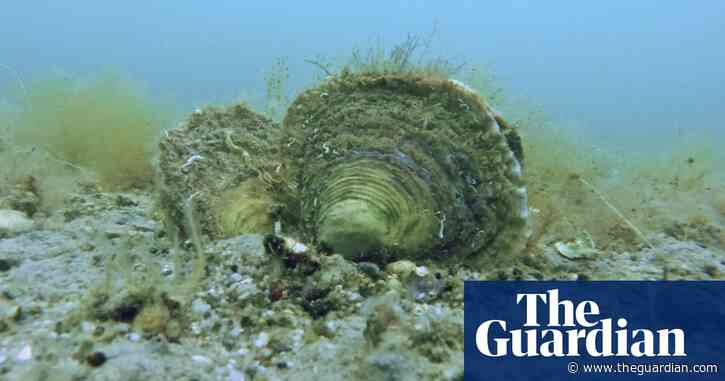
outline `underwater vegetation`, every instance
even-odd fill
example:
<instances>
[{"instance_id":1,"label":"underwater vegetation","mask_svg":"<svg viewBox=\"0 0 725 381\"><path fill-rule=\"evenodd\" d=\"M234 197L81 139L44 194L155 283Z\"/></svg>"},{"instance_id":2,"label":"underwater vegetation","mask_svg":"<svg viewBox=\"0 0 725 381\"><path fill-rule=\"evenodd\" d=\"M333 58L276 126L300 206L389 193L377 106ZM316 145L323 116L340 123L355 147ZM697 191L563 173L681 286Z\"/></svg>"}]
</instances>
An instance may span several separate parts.
<instances>
[{"instance_id":1,"label":"underwater vegetation","mask_svg":"<svg viewBox=\"0 0 725 381\"><path fill-rule=\"evenodd\" d=\"M619 136L597 141L587 133L586 127L579 128L563 125L549 117L546 112L528 102L513 98L505 92L487 70L473 67L460 73L462 79L504 114L522 137L523 150L526 154L524 177L528 189L532 232L526 250L531 253L540 253L540 244L551 243L553 238L571 240L588 235L599 249L627 250L652 245L646 236L704 216L711 227L723 222L718 206L725 187L725 172L721 164L725 159L725 153L719 151L717 142L722 138L692 126L689 130L673 132L663 131L653 135L648 141L627 141Z\"/></svg>"},{"instance_id":2,"label":"underwater vegetation","mask_svg":"<svg viewBox=\"0 0 725 381\"><path fill-rule=\"evenodd\" d=\"M266 94L264 104L264 115L277 122L281 121L290 102L287 92L286 84L289 79L289 69L286 59L282 58L278 58L275 63L265 74L264 78L266 90Z\"/></svg>"},{"instance_id":3,"label":"underwater vegetation","mask_svg":"<svg viewBox=\"0 0 725 381\"><path fill-rule=\"evenodd\" d=\"M430 58L426 54L436 34L434 29L428 36L408 35L406 39L388 50L378 42L377 44L366 48L355 48L344 66L343 70L359 74L382 74L415 75L438 78L449 78L461 71L465 64L456 65L448 60L441 57Z\"/></svg>"},{"instance_id":4,"label":"underwater vegetation","mask_svg":"<svg viewBox=\"0 0 725 381\"><path fill-rule=\"evenodd\" d=\"M436 34L435 28L431 33L425 36L417 35L408 35L406 39L390 48L386 48L380 41L353 48L352 53L345 57L331 58L319 55L312 59L306 59L305 62L314 66L319 71L315 77L317 82L332 76L340 75L344 72L356 74L372 74L385 75L389 74L402 75L413 75L441 79L451 78L462 71L466 64L456 64L442 57L431 57L427 55Z\"/></svg>"},{"instance_id":5,"label":"underwater vegetation","mask_svg":"<svg viewBox=\"0 0 725 381\"><path fill-rule=\"evenodd\" d=\"M160 335L172 341L178 340L188 328L188 317L192 299L195 294L203 284L206 274L207 259L197 235L192 234L192 246L189 252L184 251L176 237L171 237L174 245L169 250L174 262L173 269L162 270L157 260L148 253L148 249L138 242L143 237L131 235L124 238L118 250L108 239L96 241L105 243L115 253L106 259L104 280L90 291L83 299L80 308L68 315L64 323L66 328L76 325L83 320L106 322L126 323L132 325L137 332L149 337ZM166 272L173 272L173 277L169 279L162 275ZM188 215L190 221L194 218Z\"/></svg>"},{"instance_id":6,"label":"underwater vegetation","mask_svg":"<svg viewBox=\"0 0 725 381\"><path fill-rule=\"evenodd\" d=\"M24 152L44 156L55 167L61 167L66 171L87 177L96 176L104 189L117 190L148 187L153 177L152 160L158 135L171 121L170 109L151 102L134 83L116 74L107 73L87 80L75 80L57 76L35 80L14 95L14 109L3 113L5 133L4 139L13 146L15 159L19 161L28 159L22 157Z\"/></svg>"}]
</instances>

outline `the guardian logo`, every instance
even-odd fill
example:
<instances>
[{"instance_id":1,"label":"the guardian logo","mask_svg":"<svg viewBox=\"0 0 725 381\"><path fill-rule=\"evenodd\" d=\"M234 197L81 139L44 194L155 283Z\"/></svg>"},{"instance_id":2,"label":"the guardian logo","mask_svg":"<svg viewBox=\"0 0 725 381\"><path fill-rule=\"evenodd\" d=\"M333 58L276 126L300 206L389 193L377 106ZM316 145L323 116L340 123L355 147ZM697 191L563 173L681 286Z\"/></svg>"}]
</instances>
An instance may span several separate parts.
<instances>
[{"instance_id":1,"label":"the guardian logo","mask_svg":"<svg viewBox=\"0 0 725 381\"><path fill-rule=\"evenodd\" d=\"M542 293L521 293L516 295L515 303L524 307L525 316L523 327L512 327L504 320L488 320L478 325L475 334L475 344L478 352L487 357L500 357L512 355L516 357L572 357L586 355L594 357L630 356L638 357L673 356L687 356L685 349L685 333L683 329L675 328L652 330L640 328L630 329L626 318L620 317L615 320L611 318L599 319L600 309L596 302L588 300L577 303L567 300L559 300L559 289L552 289Z\"/></svg>"}]
</instances>

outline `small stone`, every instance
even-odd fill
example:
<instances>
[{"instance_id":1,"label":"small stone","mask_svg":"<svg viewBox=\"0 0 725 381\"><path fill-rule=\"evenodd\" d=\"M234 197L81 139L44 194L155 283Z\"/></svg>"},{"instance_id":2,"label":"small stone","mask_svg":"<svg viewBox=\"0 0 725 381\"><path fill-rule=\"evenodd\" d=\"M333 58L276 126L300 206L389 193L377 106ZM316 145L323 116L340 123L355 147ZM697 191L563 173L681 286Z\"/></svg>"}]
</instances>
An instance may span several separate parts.
<instances>
[{"instance_id":1,"label":"small stone","mask_svg":"<svg viewBox=\"0 0 725 381\"><path fill-rule=\"evenodd\" d=\"M209 311L211 310L211 306L200 299L195 299L192 303L192 312L199 315L203 315Z\"/></svg>"},{"instance_id":2,"label":"small stone","mask_svg":"<svg viewBox=\"0 0 725 381\"><path fill-rule=\"evenodd\" d=\"M111 239L120 238L123 234L124 232L118 229L110 229L106 231L105 230L104 234L107 239Z\"/></svg>"},{"instance_id":3,"label":"small stone","mask_svg":"<svg viewBox=\"0 0 725 381\"><path fill-rule=\"evenodd\" d=\"M408 260L401 260L391 263L386 266L386 273L397 275L402 278L406 277L415 271L416 271L417 267L414 263Z\"/></svg>"},{"instance_id":4,"label":"small stone","mask_svg":"<svg viewBox=\"0 0 725 381\"><path fill-rule=\"evenodd\" d=\"M168 265L166 264L162 266L161 270L161 274L164 276L169 276L173 274L173 269Z\"/></svg>"},{"instance_id":5,"label":"small stone","mask_svg":"<svg viewBox=\"0 0 725 381\"><path fill-rule=\"evenodd\" d=\"M358 269L363 273L372 279L376 280L381 278L381 273L380 269L377 264L369 262L362 262L358 264Z\"/></svg>"},{"instance_id":6,"label":"small stone","mask_svg":"<svg viewBox=\"0 0 725 381\"><path fill-rule=\"evenodd\" d=\"M93 251L95 248L96 247L92 244L87 242L82 244L81 244L79 248L81 250L85 252Z\"/></svg>"},{"instance_id":7,"label":"small stone","mask_svg":"<svg viewBox=\"0 0 725 381\"><path fill-rule=\"evenodd\" d=\"M289 367L288 363L284 361L281 361L276 364L276 365L278 369L288 369Z\"/></svg>"},{"instance_id":8,"label":"small stone","mask_svg":"<svg viewBox=\"0 0 725 381\"><path fill-rule=\"evenodd\" d=\"M233 338L237 338L241 336L242 331L240 328L236 327L230 330L229 335L229 336Z\"/></svg>"},{"instance_id":9,"label":"small stone","mask_svg":"<svg viewBox=\"0 0 725 381\"><path fill-rule=\"evenodd\" d=\"M136 206L139 204L127 196L122 195L118 195L116 198L115 202L117 206L123 207Z\"/></svg>"},{"instance_id":10,"label":"small stone","mask_svg":"<svg viewBox=\"0 0 725 381\"><path fill-rule=\"evenodd\" d=\"M351 292L347 294L348 297L348 301L353 302L359 301L362 300L362 296L359 293L355 292Z\"/></svg>"},{"instance_id":11,"label":"small stone","mask_svg":"<svg viewBox=\"0 0 725 381\"><path fill-rule=\"evenodd\" d=\"M33 220L29 219L24 213L15 210L5 209L0 209L0 237L11 237L24 232L31 230L34 224Z\"/></svg>"},{"instance_id":12,"label":"small stone","mask_svg":"<svg viewBox=\"0 0 725 381\"><path fill-rule=\"evenodd\" d=\"M115 332L118 334L124 334L129 333L131 328L129 324L127 323L119 323L113 326L113 332Z\"/></svg>"},{"instance_id":13,"label":"small stone","mask_svg":"<svg viewBox=\"0 0 725 381\"><path fill-rule=\"evenodd\" d=\"M133 332L135 333L130 333L128 336L129 341L133 342L137 342L141 340L141 335L137 333Z\"/></svg>"},{"instance_id":14,"label":"small stone","mask_svg":"<svg viewBox=\"0 0 725 381\"><path fill-rule=\"evenodd\" d=\"M593 260L600 252L594 247L592 243L581 239L577 239L564 242L562 241L554 243L554 247L561 256L570 260Z\"/></svg>"},{"instance_id":15,"label":"small stone","mask_svg":"<svg viewBox=\"0 0 725 381\"><path fill-rule=\"evenodd\" d=\"M325 331L331 334L334 334L340 324L337 321L333 320L328 320L323 324Z\"/></svg>"},{"instance_id":16,"label":"small stone","mask_svg":"<svg viewBox=\"0 0 725 381\"><path fill-rule=\"evenodd\" d=\"M92 353L86 357L86 361L90 366L94 367L98 367L104 364L107 360L107 359L106 355L102 352L97 351Z\"/></svg>"},{"instance_id":17,"label":"small stone","mask_svg":"<svg viewBox=\"0 0 725 381\"><path fill-rule=\"evenodd\" d=\"M308 251L308 247L305 245L292 239L287 239L285 240L286 246L288 251L294 254L304 254Z\"/></svg>"},{"instance_id":18,"label":"small stone","mask_svg":"<svg viewBox=\"0 0 725 381\"><path fill-rule=\"evenodd\" d=\"M415 268L415 272L417 276L422 277L424 277L428 275L429 274L429 270L424 266L419 266Z\"/></svg>"},{"instance_id":19,"label":"small stone","mask_svg":"<svg viewBox=\"0 0 725 381\"><path fill-rule=\"evenodd\" d=\"M19 321L22 316L22 307L14 302L13 301L0 298L0 321Z\"/></svg>"},{"instance_id":20,"label":"small stone","mask_svg":"<svg viewBox=\"0 0 725 381\"><path fill-rule=\"evenodd\" d=\"M720 276L721 272L717 266L712 264L706 264L704 267L704 272L711 277L716 278Z\"/></svg>"},{"instance_id":21,"label":"small stone","mask_svg":"<svg viewBox=\"0 0 725 381\"><path fill-rule=\"evenodd\" d=\"M32 351L32 347L30 345L26 345L16 356L15 358L17 362L23 362L31 360L33 357Z\"/></svg>"},{"instance_id":22,"label":"small stone","mask_svg":"<svg viewBox=\"0 0 725 381\"><path fill-rule=\"evenodd\" d=\"M92 333L93 336L98 337L102 336L105 332L105 328L103 326L99 325L95 327Z\"/></svg>"},{"instance_id":23,"label":"small stone","mask_svg":"<svg viewBox=\"0 0 725 381\"><path fill-rule=\"evenodd\" d=\"M2 272L9 271L12 267L17 266L18 262L14 260L8 259L0 258L0 272Z\"/></svg>"},{"instance_id":24,"label":"small stone","mask_svg":"<svg viewBox=\"0 0 725 381\"><path fill-rule=\"evenodd\" d=\"M389 278L386 282L386 288L390 290L400 291L403 290L403 286L401 282L396 278Z\"/></svg>"},{"instance_id":25,"label":"small stone","mask_svg":"<svg viewBox=\"0 0 725 381\"><path fill-rule=\"evenodd\" d=\"M89 334L93 332L95 328L94 324L91 324L93 323L87 321L83 321L81 324L81 331L86 334Z\"/></svg>"},{"instance_id":26,"label":"small stone","mask_svg":"<svg viewBox=\"0 0 725 381\"><path fill-rule=\"evenodd\" d=\"M254 341L254 345L258 348L262 348L266 347L269 342L269 334L265 332L261 332Z\"/></svg>"},{"instance_id":27,"label":"small stone","mask_svg":"<svg viewBox=\"0 0 725 381\"><path fill-rule=\"evenodd\" d=\"M245 381L245 377L244 373L242 373L234 369L229 369L229 374L227 378L227 381Z\"/></svg>"},{"instance_id":28,"label":"small stone","mask_svg":"<svg viewBox=\"0 0 725 381\"><path fill-rule=\"evenodd\" d=\"M193 362L200 364L206 365L210 365L212 362L210 359L204 356L198 355L193 355L191 358Z\"/></svg>"}]
</instances>

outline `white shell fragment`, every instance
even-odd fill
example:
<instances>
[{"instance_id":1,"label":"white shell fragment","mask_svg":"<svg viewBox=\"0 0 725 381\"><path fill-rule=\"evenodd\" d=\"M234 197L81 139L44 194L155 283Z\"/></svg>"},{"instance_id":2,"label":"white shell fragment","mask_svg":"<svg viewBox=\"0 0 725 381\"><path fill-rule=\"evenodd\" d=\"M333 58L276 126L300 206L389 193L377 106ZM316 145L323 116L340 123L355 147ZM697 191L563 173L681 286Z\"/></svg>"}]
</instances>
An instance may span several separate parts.
<instances>
[{"instance_id":1,"label":"white shell fragment","mask_svg":"<svg viewBox=\"0 0 725 381\"><path fill-rule=\"evenodd\" d=\"M266 347L269 342L269 333L262 331L253 342L254 346L258 348L262 348Z\"/></svg>"},{"instance_id":2,"label":"white shell fragment","mask_svg":"<svg viewBox=\"0 0 725 381\"><path fill-rule=\"evenodd\" d=\"M32 351L32 347L30 345L26 345L16 356L15 358L17 362L23 362L31 360L33 357Z\"/></svg>"},{"instance_id":3,"label":"white shell fragment","mask_svg":"<svg viewBox=\"0 0 725 381\"><path fill-rule=\"evenodd\" d=\"M417 266L415 270L416 275L420 277L424 277L428 275L429 273L429 271L427 267L423 266Z\"/></svg>"},{"instance_id":4,"label":"white shell fragment","mask_svg":"<svg viewBox=\"0 0 725 381\"><path fill-rule=\"evenodd\" d=\"M182 169L185 169L192 165L195 161L202 160L204 159L201 155L195 154L188 158L184 165L182 165Z\"/></svg>"},{"instance_id":5,"label":"white shell fragment","mask_svg":"<svg viewBox=\"0 0 725 381\"><path fill-rule=\"evenodd\" d=\"M449 81L459 87L463 90L470 93L477 94L477 92L471 87L465 83L459 80L455 79L449 79Z\"/></svg>"},{"instance_id":6,"label":"white shell fragment","mask_svg":"<svg viewBox=\"0 0 725 381\"><path fill-rule=\"evenodd\" d=\"M33 227L33 220L29 219L25 214L19 211L7 209L0 209L0 237L7 236L13 236L23 232L31 230Z\"/></svg>"},{"instance_id":7,"label":"white shell fragment","mask_svg":"<svg viewBox=\"0 0 725 381\"><path fill-rule=\"evenodd\" d=\"M587 242L581 239L575 239L577 240L562 241L556 242L554 245L558 253L565 258L572 260L585 260L594 259L599 252L598 251L591 242Z\"/></svg>"},{"instance_id":8,"label":"white shell fragment","mask_svg":"<svg viewBox=\"0 0 725 381\"><path fill-rule=\"evenodd\" d=\"M212 361L207 357L200 355L193 355L191 358L193 362L204 365L207 365L212 364Z\"/></svg>"},{"instance_id":9,"label":"white shell fragment","mask_svg":"<svg viewBox=\"0 0 725 381\"><path fill-rule=\"evenodd\" d=\"M294 254L303 254L307 253L308 249L308 247L304 244L295 240L290 238L286 238L285 241L286 247L288 251Z\"/></svg>"}]
</instances>

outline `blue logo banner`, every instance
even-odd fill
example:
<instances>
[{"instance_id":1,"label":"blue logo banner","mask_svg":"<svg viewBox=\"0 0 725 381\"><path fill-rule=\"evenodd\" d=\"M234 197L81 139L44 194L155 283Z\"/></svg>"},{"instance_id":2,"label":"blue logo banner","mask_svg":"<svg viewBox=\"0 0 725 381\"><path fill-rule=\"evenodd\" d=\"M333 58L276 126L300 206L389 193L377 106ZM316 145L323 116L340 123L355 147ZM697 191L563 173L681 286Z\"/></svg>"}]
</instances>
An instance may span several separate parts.
<instances>
[{"instance_id":1,"label":"blue logo banner","mask_svg":"<svg viewBox=\"0 0 725 381\"><path fill-rule=\"evenodd\" d=\"M466 281L464 290L465 380L507 381L550 380L725 380L725 323L725 282L668 282L614 281L578 282L556 281L550 282Z\"/></svg>"}]
</instances>

